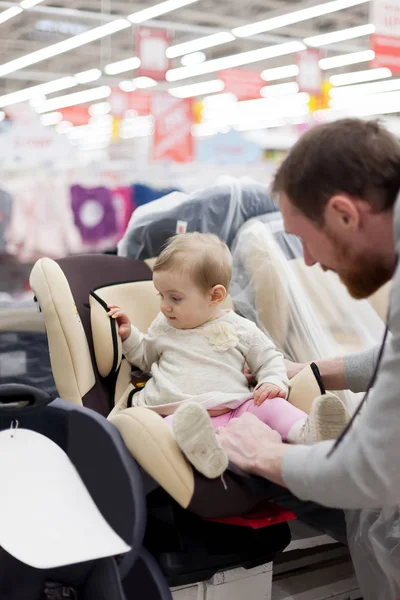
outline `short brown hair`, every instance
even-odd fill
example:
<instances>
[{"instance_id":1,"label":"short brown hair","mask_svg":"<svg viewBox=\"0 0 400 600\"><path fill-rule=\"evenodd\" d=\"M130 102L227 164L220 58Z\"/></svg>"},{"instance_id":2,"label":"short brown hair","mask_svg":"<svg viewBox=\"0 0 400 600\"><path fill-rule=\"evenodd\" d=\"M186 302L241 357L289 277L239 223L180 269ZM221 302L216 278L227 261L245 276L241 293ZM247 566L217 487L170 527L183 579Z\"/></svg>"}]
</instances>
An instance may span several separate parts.
<instances>
[{"instance_id":1,"label":"short brown hair","mask_svg":"<svg viewBox=\"0 0 400 600\"><path fill-rule=\"evenodd\" d=\"M193 232L192 233L178 234L169 239L165 247L160 254L153 268L153 272L172 270L183 270L201 290L206 292L216 285L223 285L228 291L232 275L232 257L227 245L214 234Z\"/></svg>"},{"instance_id":2,"label":"short brown hair","mask_svg":"<svg viewBox=\"0 0 400 600\"><path fill-rule=\"evenodd\" d=\"M324 209L330 198L338 193L344 193L354 198L358 198L369 203L374 212L380 212L393 207L400 188L400 142L378 121L366 121L358 119L344 119L314 127L300 138L288 155L276 173L272 188L274 195L284 193L295 207L308 218L320 223L324 221Z\"/></svg>"}]
</instances>

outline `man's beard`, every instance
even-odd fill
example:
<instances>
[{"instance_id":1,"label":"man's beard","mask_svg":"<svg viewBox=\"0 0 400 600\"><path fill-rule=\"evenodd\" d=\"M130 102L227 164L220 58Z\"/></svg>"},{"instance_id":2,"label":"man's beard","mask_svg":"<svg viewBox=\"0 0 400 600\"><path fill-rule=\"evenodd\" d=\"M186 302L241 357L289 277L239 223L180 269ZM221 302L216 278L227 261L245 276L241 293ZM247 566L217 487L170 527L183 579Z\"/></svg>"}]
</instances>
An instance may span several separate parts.
<instances>
[{"instance_id":1,"label":"man's beard","mask_svg":"<svg viewBox=\"0 0 400 600\"><path fill-rule=\"evenodd\" d=\"M357 300L368 298L386 283L390 280L393 275L393 270L385 265L375 256L356 255L352 253L350 247L341 245L336 239L335 244L338 254L338 263L346 268L337 273L340 279L347 289L350 295Z\"/></svg>"}]
</instances>

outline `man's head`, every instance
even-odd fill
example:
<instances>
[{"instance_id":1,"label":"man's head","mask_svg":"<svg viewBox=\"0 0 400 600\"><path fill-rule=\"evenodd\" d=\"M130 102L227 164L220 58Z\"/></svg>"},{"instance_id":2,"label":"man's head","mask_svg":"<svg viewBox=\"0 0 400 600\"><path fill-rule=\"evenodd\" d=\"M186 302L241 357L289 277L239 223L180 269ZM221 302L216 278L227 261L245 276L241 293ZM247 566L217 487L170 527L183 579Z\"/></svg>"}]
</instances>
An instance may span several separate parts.
<instances>
[{"instance_id":1,"label":"man's head","mask_svg":"<svg viewBox=\"0 0 400 600\"><path fill-rule=\"evenodd\" d=\"M217 316L226 297L232 274L232 258L228 247L215 235L195 232L177 235L170 239L154 265L153 274L153 282L160 295L161 301L161 310L172 325L178 329L191 329L199 326Z\"/></svg>"},{"instance_id":2,"label":"man's head","mask_svg":"<svg viewBox=\"0 0 400 600\"><path fill-rule=\"evenodd\" d=\"M325 268L337 272L353 297L366 298L392 277L395 261L395 255L392 229L393 207L400 189L400 142L376 121L364 121L356 119L344 119L311 129L295 145L277 172L273 185L273 192L276 196L284 218L286 230L302 239L306 264L312 265L318 262Z\"/></svg>"}]
</instances>

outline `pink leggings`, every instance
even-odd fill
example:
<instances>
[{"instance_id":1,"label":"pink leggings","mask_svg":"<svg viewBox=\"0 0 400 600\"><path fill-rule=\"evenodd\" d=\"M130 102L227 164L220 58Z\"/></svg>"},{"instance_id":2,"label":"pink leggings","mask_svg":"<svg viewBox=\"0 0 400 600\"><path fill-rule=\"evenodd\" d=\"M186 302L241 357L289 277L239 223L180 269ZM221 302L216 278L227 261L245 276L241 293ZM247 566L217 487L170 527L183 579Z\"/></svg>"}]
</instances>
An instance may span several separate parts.
<instances>
[{"instance_id":1,"label":"pink leggings","mask_svg":"<svg viewBox=\"0 0 400 600\"><path fill-rule=\"evenodd\" d=\"M295 423L306 418L307 414L290 404L287 400L278 397L271 399L265 400L261 406L257 406L252 398L246 401L236 409L219 416L211 417L213 428L224 427L231 419L240 417L247 412L254 415L264 423L268 425L274 430L279 432L283 440L286 440L290 430ZM164 418L171 427L172 425L173 415Z\"/></svg>"}]
</instances>

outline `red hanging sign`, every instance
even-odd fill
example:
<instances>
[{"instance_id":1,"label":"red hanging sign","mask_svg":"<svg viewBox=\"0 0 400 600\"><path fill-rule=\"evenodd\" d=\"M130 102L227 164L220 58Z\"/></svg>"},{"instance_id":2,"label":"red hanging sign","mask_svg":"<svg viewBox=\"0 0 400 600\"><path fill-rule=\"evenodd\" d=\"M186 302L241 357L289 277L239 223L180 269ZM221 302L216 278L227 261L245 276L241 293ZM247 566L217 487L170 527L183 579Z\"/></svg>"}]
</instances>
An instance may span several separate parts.
<instances>
[{"instance_id":1,"label":"red hanging sign","mask_svg":"<svg viewBox=\"0 0 400 600\"><path fill-rule=\"evenodd\" d=\"M313 96L318 96L321 94L322 78L322 73L319 64L321 57L321 51L317 49L307 49L300 52L296 56L299 69L297 80L301 92L305 92Z\"/></svg>"},{"instance_id":2,"label":"red hanging sign","mask_svg":"<svg viewBox=\"0 0 400 600\"><path fill-rule=\"evenodd\" d=\"M90 118L89 111L87 106L71 106L58 110L62 115L64 121L70 122L75 126L80 126L88 124Z\"/></svg>"},{"instance_id":3,"label":"red hanging sign","mask_svg":"<svg viewBox=\"0 0 400 600\"><path fill-rule=\"evenodd\" d=\"M191 99L181 99L173 97L167 93L153 94L152 109L152 113L155 118L155 127L153 141L152 158L155 160L171 160L175 162L191 162L194 158L194 143L191 128L193 124L193 103Z\"/></svg>"},{"instance_id":4,"label":"red hanging sign","mask_svg":"<svg viewBox=\"0 0 400 600\"><path fill-rule=\"evenodd\" d=\"M371 37L371 47L375 53L375 57L372 63L372 68L383 67L389 68L395 74L400 74L400 0L374 0L371 7L371 21L375 26L375 32Z\"/></svg>"},{"instance_id":5,"label":"red hanging sign","mask_svg":"<svg viewBox=\"0 0 400 600\"><path fill-rule=\"evenodd\" d=\"M242 69L228 69L218 73L218 78L223 81L225 85L224 92L232 93L237 96L238 100L247 100L260 98L260 91L266 84L261 78L259 71L254 71Z\"/></svg>"},{"instance_id":6,"label":"red hanging sign","mask_svg":"<svg viewBox=\"0 0 400 600\"><path fill-rule=\"evenodd\" d=\"M164 81L166 73L170 66L170 62L166 55L166 51L170 44L170 37L168 31L159 29L152 29L144 27L140 27L137 32L136 45L136 53L141 60L141 64L138 70L138 75L149 77L157 81Z\"/></svg>"}]
</instances>

